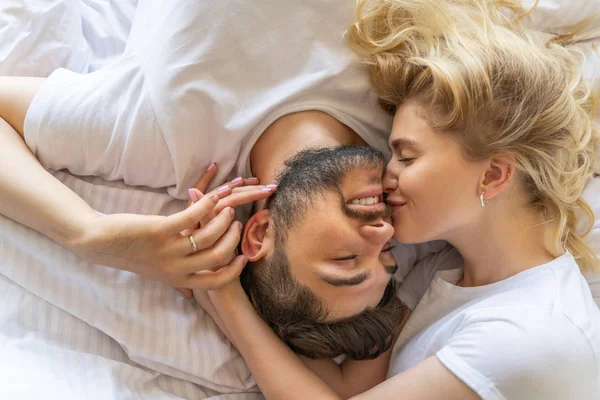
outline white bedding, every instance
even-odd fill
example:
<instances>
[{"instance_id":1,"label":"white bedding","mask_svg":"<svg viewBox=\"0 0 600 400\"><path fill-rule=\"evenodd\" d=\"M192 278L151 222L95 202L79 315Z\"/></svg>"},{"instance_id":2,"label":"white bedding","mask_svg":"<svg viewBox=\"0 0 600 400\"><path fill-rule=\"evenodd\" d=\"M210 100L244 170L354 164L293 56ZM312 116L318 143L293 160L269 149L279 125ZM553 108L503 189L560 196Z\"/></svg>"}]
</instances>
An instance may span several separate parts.
<instances>
[{"instance_id":1,"label":"white bedding","mask_svg":"<svg viewBox=\"0 0 600 400\"><path fill-rule=\"evenodd\" d=\"M205 313L194 303L189 302L171 288L144 280L133 274L83 262L52 241L5 218L0 216L0 322L0 398L29 399L40 396L47 398L149 398L166 399L189 398L242 399L261 398L244 363ZM0 4L0 75L47 76L59 66L83 73L94 71L110 61L124 50L137 1L69 0L3 0ZM97 210L105 213L124 212L166 215L181 210L185 203L174 199L164 191L150 191L128 187L118 182L108 182L97 178L83 179L57 171L56 176Z\"/></svg>"},{"instance_id":2,"label":"white bedding","mask_svg":"<svg viewBox=\"0 0 600 400\"><path fill-rule=\"evenodd\" d=\"M80 393L97 398L198 398L256 390L245 364L220 333L210 318L195 304L187 301L173 289L141 278L134 274L83 262L55 243L36 233L0 216L0 305L0 390L0 398L28 398L47 393L56 394L56 398L81 398ZM184 206L166 194L140 191L117 183L110 184L96 179L85 181L60 172L55 175L98 210L107 213L122 212L168 214L180 209Z\"/></svg>"},{"instance_id":3,"label":"white bedding","mask_svg":"<svg viewBox=\"0 0 600 400\"><path fill-rule=\"evenodd\" d=\"M199 307L186 301L172 289L140 278L133 274L85 263L45 237L0 216L0 362L0 398L29 399L42 395L46 398L158 398L162 399L193 398L251 399L260 397L245 364ZM2 0L0 7L0 74L46 76L56 68L63 67L82 72L93 71L123 51L137 0ZM152 191L128 187L118 182L107 182L97 178L79 178L59 171L56 176L95 208L104 213L122 212L168 214L182 209L184 203L174 199L161 190ZM590 44L599 37L589 33L587 68L590 77L598 72L599 59ZM600 215L600 180L596 179L585 194ZM597 220L590 240L600 255L600 220ZM541 11L552 13L552 6L561 2L541 0ZM600 281L595 277L595 292L600 296ZM576 9L575 3L565 0L570 11ZM590 1L580 0L576 3L589 8ZM563 15L560 9L552 15Z\"/></svg>"}]
</instances>

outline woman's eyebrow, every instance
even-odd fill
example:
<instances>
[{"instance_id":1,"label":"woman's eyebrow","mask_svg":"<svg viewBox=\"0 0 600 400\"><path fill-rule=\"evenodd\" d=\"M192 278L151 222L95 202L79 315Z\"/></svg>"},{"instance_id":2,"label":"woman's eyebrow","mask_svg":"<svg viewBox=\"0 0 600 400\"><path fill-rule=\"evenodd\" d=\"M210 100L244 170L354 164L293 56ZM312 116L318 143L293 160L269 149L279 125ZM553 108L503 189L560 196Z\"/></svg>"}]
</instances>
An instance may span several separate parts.
<instances>
[{"instance_id":1,"label":"woman's eyebrow","mask_svg":"<svg viewBox=\"0 0 600 400\"><path fill-rule=\"evenodd\" d=\"M413 140L405 138L399 138L390 142L389 145L390 149L398 151L405 147L416 147L416 143Z\"/></svg>"},{"instance_id":2,"label":"woman's eyebrow","mask_svg":"<svg viewBox=\"0 0 600 400\"><path fill-rule=\"evenodd\" d=\"M329 284L333 286L339 287L346 286L354 286L358 285L362 283L370 277L370 273L364 272L349 278L335 278L322 275L319 275L320 279Z\"/></svg>"}]
</instances>

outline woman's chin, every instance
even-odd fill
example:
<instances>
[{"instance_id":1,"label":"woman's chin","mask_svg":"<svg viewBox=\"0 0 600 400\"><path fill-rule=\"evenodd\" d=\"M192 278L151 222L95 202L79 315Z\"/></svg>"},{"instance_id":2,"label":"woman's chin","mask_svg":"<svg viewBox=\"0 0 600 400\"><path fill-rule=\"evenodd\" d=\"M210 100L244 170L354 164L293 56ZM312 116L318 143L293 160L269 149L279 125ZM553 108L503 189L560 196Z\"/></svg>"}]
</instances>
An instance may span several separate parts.
<instances>
[{"instance_id":1,"label":"woman's chin","mask_svg":"<svg viewBox=\"0 0 600 400\"><path fill-rule=\"evenodd\" d=\"M434 240L434 238L430 238L429 235L419 232L411 232L405 229L398 227L394 226L395 231L394 234L393 239L399 243L404 244L413 244L422 243Z\"/></svg>"}]
</instances>

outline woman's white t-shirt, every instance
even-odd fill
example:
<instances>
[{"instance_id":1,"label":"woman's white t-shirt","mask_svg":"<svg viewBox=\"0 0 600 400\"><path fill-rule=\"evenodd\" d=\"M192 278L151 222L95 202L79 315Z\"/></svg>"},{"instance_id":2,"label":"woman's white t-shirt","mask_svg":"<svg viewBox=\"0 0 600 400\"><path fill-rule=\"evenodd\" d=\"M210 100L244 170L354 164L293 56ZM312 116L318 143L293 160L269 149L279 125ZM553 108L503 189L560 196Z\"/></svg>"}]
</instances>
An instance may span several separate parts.
<instances>
[{"instance_id":1,"label":"woman's white t-shirt","mask_svg":"<svg viewBox=\"0 0 600 400\"><path fill-rule=\"evenodd\" d=\"M455 250L446 250L434 256L436 262L423 263L423 268L416 267L413 272L423 276L419 281L426 284L434 271L430 286L414 309L412 315L394 347L388 376L400 373L434 355L454 374L484 399L600 399L600 310L593 300L590 290L573 257L566 254L546 264L527 270L500 282L480 287L461 287L454 285L462 276L462 262ZM459 268L441 271L440 267L448 268L448 262Z\"/></svg>"}]
</instances>

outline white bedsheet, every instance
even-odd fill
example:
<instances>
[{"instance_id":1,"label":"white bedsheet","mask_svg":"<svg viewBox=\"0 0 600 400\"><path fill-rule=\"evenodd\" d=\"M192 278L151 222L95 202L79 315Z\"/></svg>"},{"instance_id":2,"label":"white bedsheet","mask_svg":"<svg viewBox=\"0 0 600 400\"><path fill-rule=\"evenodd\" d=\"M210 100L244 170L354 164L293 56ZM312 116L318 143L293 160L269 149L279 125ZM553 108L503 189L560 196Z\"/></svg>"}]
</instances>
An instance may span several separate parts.
<instances>
[{"instance_id":1,"label":"white bedsheet","mask_svg":"<svg viewBox=\"0 0 600 400\"><path fill-rule=\"evenodd\" d=\"M199 306L186 300L173 289L127 272L89 264L79 259L54 242L4 217L0 217L0 340L0 398L31 398L49 393L61 398L91 397L96 398L202 398L224 394L257 391L245 363ZM185 205L163 193L147 192L129 188L119 183L103 183L98 179L85 181L60 172L56 176L96 209L106 213L122 212L170 214ZM256 398L253 393L242 398Z\"/></svg>"},{"instance_id":2,"label":"white bedsheet","mask_svg":"<svg viewBox=\"0 0 600 400\"><path fill-rule=\"evenodd\" d=\"M171 288L141 279L133 274L83 262L56 244L34 232L0 216L0 360L0 398L27 399L42 396L46 398L155 398L160 399L193 398L249 399L260 398L245 364L199 307L186 301ZM59 66L83 72L97 69L123 50L137 0L2 0L0 7L0 74L46 76ZM82 179L60 172L55 175L99 211L169 214L185 206L162 191L141 190L97 179ZM600 215L600 182L597 178L586 194ZM590 240L600 255L600 220L597 220ZM600 300L600 279L594 277L596 295ZM591 74L596 74L596 61L587 66ZM541 0L543 6L557 2Z\"/></svg>"},{"instance_id":3,"label":"white bedsheet","mask_svg":"<svg viewBox=\"0 0 600 400\"><path fill-rule=\"evenodd\" d=\"M80 399L141 398L174 399L183 398L250 399L261 398L243 361L200 307L185 300L171 288L144 280L133 274L83 262L55 243L33 231L0 216L0 309L0 398L20 399L43 398ZM59 67L81 72L92 72L121 54L125 46L137 1L73 0L3 0L0 4L0 75L46 76ZM166 215L181 210L185 204L160 191L146 191L95 178L84 180L59 171L56 176L97 210L105 213L124 212Z\"/></svg>"}]
</instances>

